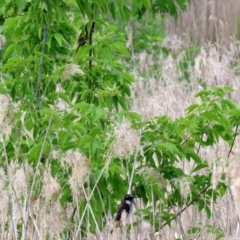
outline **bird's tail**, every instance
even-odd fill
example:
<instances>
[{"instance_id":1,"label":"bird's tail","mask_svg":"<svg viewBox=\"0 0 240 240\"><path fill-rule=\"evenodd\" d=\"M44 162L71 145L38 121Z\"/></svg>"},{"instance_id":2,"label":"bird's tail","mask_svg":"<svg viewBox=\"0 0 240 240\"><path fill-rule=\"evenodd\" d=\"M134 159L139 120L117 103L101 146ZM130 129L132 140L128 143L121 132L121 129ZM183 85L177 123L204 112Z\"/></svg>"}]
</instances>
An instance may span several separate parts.
<instances>
[{"instance_id":1,"label":"bird's tail","mask_svg":"<svg viewBox=\"0 0 240 240\"><path fill-rule=\"evenodd\" d=\"M112 234L115 227L116 229L119 225L119 222L118 221L116 222L115 223L110 233Z\"/></svg>"}]
</instances>

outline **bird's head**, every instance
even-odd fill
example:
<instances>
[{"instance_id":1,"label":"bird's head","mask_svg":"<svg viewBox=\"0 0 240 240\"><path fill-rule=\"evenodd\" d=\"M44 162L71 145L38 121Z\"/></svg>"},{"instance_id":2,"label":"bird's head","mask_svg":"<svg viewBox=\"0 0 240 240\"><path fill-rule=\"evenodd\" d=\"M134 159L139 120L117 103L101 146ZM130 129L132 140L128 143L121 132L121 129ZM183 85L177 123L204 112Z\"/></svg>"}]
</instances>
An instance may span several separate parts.
<instances>
[{"instance_id":1,"label":"bird's head","mask_svg":"<svg viewBox=\"0 0 240 240\"><path fill-rule=\"evenodd\" d=\"M124 197L124 201L128 201L132 202L134 198L139 198L136 196L134 196L130 194L126 194Z\"/></svg>"}]
</instances>

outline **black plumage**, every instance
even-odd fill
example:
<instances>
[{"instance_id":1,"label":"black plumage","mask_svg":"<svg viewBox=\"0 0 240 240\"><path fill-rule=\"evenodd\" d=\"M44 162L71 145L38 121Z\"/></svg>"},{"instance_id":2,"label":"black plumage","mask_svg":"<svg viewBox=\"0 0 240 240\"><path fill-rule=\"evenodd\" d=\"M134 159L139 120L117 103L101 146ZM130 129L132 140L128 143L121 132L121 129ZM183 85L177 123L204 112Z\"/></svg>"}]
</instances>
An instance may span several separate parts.
<instances>
[{"instance_id":1,"label":"black plumage","mask_svg":"<svg viewBox=\"0 0 240 240\"><path fill-rule=\"evenodd\" d=\"M76 50L77 53L78 51L78 49L86 44L89 39L88 26L86 23L84 32L81 33L78 38L78 46ZM93 20L90 31L92 35L94 33L95 27L95 23Z\"/></svg>"},{"instance_id":2,"label":"black plumage","mask_svg":"<svg viewBox=\"0 0 240 240\"><path fill-rule=\"evenodd\" d=\"M132 213L133 207L133 199L138 197L134 196L130 195L132 194L126 194L122 200L118 208L118 209L115 219L116 224L117 226L119 222L120 223L122 216L122 215L125 211L127 215L127 217ZM113 228L111 232L112 234L113 230Z\"/></svg>"},{"instance_id":3,"label":"black plumage","mask_svg":"<svg viewBox=\"0 0 240 240\"><path fill-rule=\"evenodd\" d=\"M130 194L126 194L128 195L125 195L120 204L118 208L117 215L116 213L115 221L118 221L118 223L121 219L121 214L122 216L123 211L126 211L127 215L131 214L133 206L132 203L133 199L137 197L135 197Z\"/></svg>"}]
</instances>

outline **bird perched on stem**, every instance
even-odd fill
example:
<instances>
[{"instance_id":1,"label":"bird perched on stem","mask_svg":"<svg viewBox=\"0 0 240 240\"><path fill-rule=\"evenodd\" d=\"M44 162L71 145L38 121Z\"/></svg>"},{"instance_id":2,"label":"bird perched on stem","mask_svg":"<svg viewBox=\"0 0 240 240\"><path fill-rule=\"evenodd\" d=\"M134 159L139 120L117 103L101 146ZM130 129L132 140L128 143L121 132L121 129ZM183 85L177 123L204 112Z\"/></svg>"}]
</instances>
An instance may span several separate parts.
<instances>
[{"instance_id":1,"label":"bird perched on stem","mask_svg":"<svg viewBox=\"0 0 240 240\"><path fill-rule=\"evenodd\" d=\"M78 38L78 43L77 41L78 45L76 50L76 54L77 53L80 47L84 46L87 42L89 38L88 25L89 24L86 24L84 30L85 31L82 31ZM91 26L90 33L91 34L95 33L94 32L95 26L95 22L93 21Z\"/></svg>"},{"instance_id":2,"label":"bird perched on stem","mask_svg":"<svg viewBox=\"0 0 240 240\"><path fill-rule=\"evenodd\" d=\"M125 213L128 218L132 213L133 209L133 202L134 198L138 198L137 196L133 196L130 194L126 194L122 200L118 208L118 210L115 219L115 227L119 225L122 220L123 220L122 217L124 214ZM111 231L112 234L113 230L113 228Z\"/></svg>"}]
</instances>

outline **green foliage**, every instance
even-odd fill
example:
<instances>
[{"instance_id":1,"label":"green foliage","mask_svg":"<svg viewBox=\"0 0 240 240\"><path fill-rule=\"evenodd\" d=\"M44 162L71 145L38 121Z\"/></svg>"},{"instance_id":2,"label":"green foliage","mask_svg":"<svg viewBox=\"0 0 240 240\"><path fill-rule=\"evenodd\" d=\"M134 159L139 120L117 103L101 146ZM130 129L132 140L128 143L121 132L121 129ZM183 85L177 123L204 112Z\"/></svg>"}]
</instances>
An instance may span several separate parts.
<instances>
[{"instance_id":1,"label":"green foliage","mask_svg":"<svg viewBox=\"0 0 240 240\"><path fill-rule=\"evenodd\" d=\"M144 18L143 13L154 15L168 13L177 18L177 5L186 10L187 0L150 1L146 0L128 2L120 0L112 1L95 0L47 1L42 0L32 1L19 0L17 1L1 1L0 8L6 42L1 57L1 68L3 79L0 84L0 93L8 95L17 106L16 111L12 112L13 128L10 134L5 136L1 150L1 156L8 161L0 164L7 173L8 164L16 163L22 168L26 162L33 168L33 173L29 180L30 196L23 196L23 202L40 195L43 184L43 172L50 169L51 175L59 184L61 188L58 199L63 209L70 205L73 209L77 208L76 215L70 219L72 226L78 226L77 237L86 237L87 227L93 233L104 228L108 214L116 212L117 203L128 190L133 172L132 191L139 196L147 207L135 213L152 224L155 230L161 228L162 222L169 225L177 216L170 210L175 207L182 209L189 204L196 204L201 212L204 209L210 219L211 215L210 203L225 194L226 186L221 183L215 189L211 189L212 167L210 159L202 159L198 149L215 145L221 138L231 146L234 142L234 129L239 123L240 111L236 103L225 97L227 92L233 90L227 87L210 89L199 92L197 96L201 98L201 103L189 106L187 116L173 120L166 116L157 116L144 122L140 114L128 111L128 99L131 95L130 87L134 79L119 59L129 60L130 55L125 46L123 34L118 32L118 28L110 24L111 20L120 20L127 24L130 18ZM113 131L115 118L119 120L128 119L133 129L139 132L141 136L139 146L126 156L115 156L111 155L114 140ZM83 179L80 186L81 193L74 201L74 193L69 182L74 170L72 165L62 163L62 157L69 149L81 152L89 161L87 178ZM90 25L95 20L98 29L89 38L87 43L75 52L74 44L76 43L79 29L85 32L85 24ZM178 166L185 161L192 162L192 169L188 172ZM23 222L18 227L22 231L31 222ZM61 237L66 238L66 229L62 229ZM102 19L108 19L107 23ZM54 152L58 153L55 157Z\"/></svg>"},{"instance_id":2,"label":"green foliage","mask_svg":"<svg viewBox=\"0 0 240 240\"><path fill-rule=\"evenodd\" d=\"M159 52L163 49L158 45L162 42L166 35L165 18L161 16L157 16L156 18L149 18L149 16L143 16L142 18L137 21L133 21L126 29L127 34L132 34L132 45L134 52L141 52L143 49L150 53L159 54Z\"/></svg>"},{"instance_id":3,"label":"green foliage","mask_svg":"<svg viewBox=\"0 0 240 240\"><path fill-rule=\"evenodd\" d=\"M220 182L216 189L210 188L211 184L212 172L211 160L203 160L199 154L199 149L215 145L221 138L229 144L229 149L234 143L234 129L238 124L231 120L239 115L236 111L237 107L233 101L225 98L226 92L234 90L229 87L220 88L216 87L209 90L203 90L196 95L201 98L202 102L198 104L189 105L187 117L177 119L173 121L166 116L156 117L146 122L142 134L141 145L143 146L144 156L141 162L141 167L138 168L135 175L135 182L139 182L136 189L138 195L142 196L145 203L154 204L154 199L161 199L157 206L153 205L153 209L159 209L159 213L166 222L170 219L172 219L172 215L169 211L163 212L163 209L171 209L174 205L182 208L190 203L198 205L199 211L205 210L209 219L212 215L210 205L212 201L214 202L226 193L226 186ZM151 177L155 176L158 184L158 190L155 189L156 182L145 179L142 171L147 168L152 168ZM177 163L186 161L192 162L192 168L190 172L185 172L176 166ZM146 220L151 221L152 208L148 210L144 209L144 212L140 212ZM166 188L167 182L171 187L171 193ZM145 180L139 181L139 178L143 178ZM153 172L157 172L156 176ZM178 184L174 184L177 180ZM154 214L158 214L155 210ZM160 225L155 229L157 230Z\"/></svg>"},{"instance_id":4,"label":"green foliage","mask_svg":"<svg viewBox=\"0 0 240 240\"><path fill-rule=\"evenodd\" d=\"M154 15L160 12L162 14L168 13L174 17L176 20L178 16L178 7L180 7L184 12L187 8L187 4L191 1L189 0L171 0L167 1L161 0L154 0L151 2L148 0L142 0L142 5L140 9L140 10L137 11L138 13L139 18L141 18L146 11L151 9L151 13Z\"/></svg>"},{"instance_id":5,"label":"green foliage","mask_svg":"<svg viewBox=\"0 0 240 240\"><path fill-rule=\"evenodd\" d=\"M210 237L217 240L221 239L225 237L225 235L224 231L220 228L214 225L208 224L207 225L196 227L191 227L188 231L189 235L193 238L199 236L201 234L209 238Z\"/></svg>"}]
</instances>

